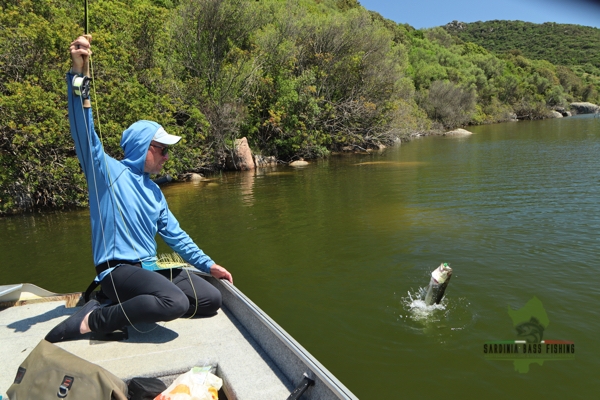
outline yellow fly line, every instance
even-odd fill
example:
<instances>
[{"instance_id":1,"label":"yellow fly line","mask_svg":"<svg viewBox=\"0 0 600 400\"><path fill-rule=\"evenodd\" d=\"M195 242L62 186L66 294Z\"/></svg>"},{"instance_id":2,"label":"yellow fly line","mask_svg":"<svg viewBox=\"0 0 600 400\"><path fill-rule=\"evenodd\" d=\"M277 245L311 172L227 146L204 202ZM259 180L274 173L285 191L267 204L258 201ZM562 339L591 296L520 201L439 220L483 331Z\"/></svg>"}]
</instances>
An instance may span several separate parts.
<instances>
[{"instance_id":1,"label":"yellow fly line","mask_svg":"<svg viewBox=\"0 0 600 400\"><path fill-rule=\"evenodd\" d=\"M158 255L156 263L159 269L167 269L188 267L192 267L191 265L184 261L180 255L176 253L170 253L166 254L162 254Z\"/></svg>"}]
</instances>

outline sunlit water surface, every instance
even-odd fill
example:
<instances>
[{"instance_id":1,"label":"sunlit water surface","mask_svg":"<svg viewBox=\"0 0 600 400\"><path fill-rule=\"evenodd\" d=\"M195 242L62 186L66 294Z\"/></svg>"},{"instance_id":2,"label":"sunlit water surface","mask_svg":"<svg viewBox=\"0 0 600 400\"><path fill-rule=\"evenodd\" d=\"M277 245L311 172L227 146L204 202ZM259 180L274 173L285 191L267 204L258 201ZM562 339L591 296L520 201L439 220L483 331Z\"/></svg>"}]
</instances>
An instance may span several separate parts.
<instances>
[{"instance_id":1,"label":"sunlit water surface","mask_svg":"<svg viewBox=\"0 0 600 400\"><path fill-rule=\"evenodd\" d=\"M301 168L282 167L255 172L222 174L205 183L170 184L162 189L182 226L210 256L233 273L236 285L292 335L351 390L362 399L431 398L581 398L600 389L597 376L600 370L598 256L600 224L600 119L582 116L563 119L472 127L474 135L460 138L426 137L377 154L332 157ZM32 282L54 291L82 291L93 276L87 210L0 218L0 283ZM512 361L486 360L482 349L485 341L518 339L508 309L520 309L534 297L541 301L550 321L544 332L544 339L569 340L576 343L576 359L531 364L528 373L516 371ZM431 271L444 261L455 270L442 304L428 307L420 300L419 289L428 284ZM160 252L169 252L161 243Z\"/></svg>"}]
</instances>

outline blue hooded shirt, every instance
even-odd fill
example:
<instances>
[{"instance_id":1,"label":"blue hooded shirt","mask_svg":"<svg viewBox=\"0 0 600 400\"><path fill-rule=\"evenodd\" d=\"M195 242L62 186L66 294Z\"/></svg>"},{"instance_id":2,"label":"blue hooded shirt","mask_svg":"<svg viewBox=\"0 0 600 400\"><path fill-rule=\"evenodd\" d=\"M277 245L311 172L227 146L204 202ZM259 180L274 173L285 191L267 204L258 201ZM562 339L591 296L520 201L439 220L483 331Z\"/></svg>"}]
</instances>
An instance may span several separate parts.
<instances>
[{"instance_id":1,"label":"blue hooded shirt","mask_svg":"<svg viewBox=\"0 0 600 400\"><path fill-rule=\"evenodd\" d=\"M121 143L124 153L124 159L119 161L106 154L94 128L92 112L91 108L84 108L82 98L74 94L72 88L73 75L69 73L67 77L69 118L72 136L74 140L77 154L87 180L88 185L94 264L98 266L111 260L141 262L144 268L156 269L156 254L157 248L155 237L157 232L166 243L186 261L201 271L209 273L214 261L202 251L180 227L179 223L170 211L163 193L144 171L147 152L154 135L161 126L155 122L142 120L135 123L123 132Z\"/></svg>"}]
</instances>

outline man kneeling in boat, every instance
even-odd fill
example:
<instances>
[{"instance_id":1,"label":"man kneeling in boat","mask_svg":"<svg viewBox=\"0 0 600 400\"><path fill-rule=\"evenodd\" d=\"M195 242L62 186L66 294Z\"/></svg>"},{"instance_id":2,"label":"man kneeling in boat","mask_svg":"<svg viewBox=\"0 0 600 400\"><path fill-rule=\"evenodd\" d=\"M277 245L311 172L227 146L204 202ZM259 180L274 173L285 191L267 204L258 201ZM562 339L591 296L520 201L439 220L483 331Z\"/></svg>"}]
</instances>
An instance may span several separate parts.
<instances>
[{"instance_id":1,"label":"man kneeling in boat","mask_svg":"<svg viewBox=\"0 0 600 400\"><path fill-rule=\"evenodd\" d=\"M168 134L158 122L138 121L123 132L121 143L125 158L119 162L106 154L94 128L89 92L86 88L91 53L89 36L80 36L70 46L72 69L67 75L69 118L72 136L75 142L77 154L87 180L91 218L93 255L98 280L102 286L102 291L114 304L103 308L97 300L90 300L77 312L48 333L46 340L56 342L74 339L87 332L109 333L129 325L171 320L184 316L198 315L205 316L214 315L221 305L221 294L215 287L200 277L181 269L157 270L155 234L159 234L168 245L188 263L218 279L225 279L233 283L231 274L202 251L180 227L178 222L169 209L165 198L158 186L150 179L150 174L158 174L169 157L168 148L179 141L181 137Z\"/></svg>"}]
</instances>

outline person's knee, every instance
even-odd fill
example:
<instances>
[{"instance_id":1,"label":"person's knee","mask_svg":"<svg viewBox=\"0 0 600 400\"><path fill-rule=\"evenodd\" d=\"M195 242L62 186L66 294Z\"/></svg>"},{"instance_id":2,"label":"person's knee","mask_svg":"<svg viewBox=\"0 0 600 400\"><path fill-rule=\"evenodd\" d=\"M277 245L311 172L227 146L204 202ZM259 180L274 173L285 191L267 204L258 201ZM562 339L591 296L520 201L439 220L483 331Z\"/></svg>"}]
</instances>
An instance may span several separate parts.
<instances>
[{"instance_id":1,"label":"person's knee","mask_svg":"<svg viewBox=\"0 0 600 400\"><path fill-rule=\"evenodd\" d=\"M219 309L221 308L222 304L222 296L220 291L214 290L206 295L206 300L205 304L202 308L201 315L212 315L216 314Z\"/></svg>"},{"instance_id":2,"label":"person's knee","mask_svg":"<svg viewBox=\"0 0 600 400\"><path fill-rule=\"evenodd\" d=\"M180 291L172 294L169 299L165 300L165 321L170 321L178 318L184 315L187 311L189 307L189 301L187 297L183 292Z\"/></svg>"},{"instance_id":3,"label":"person's knee","mask_svg":"<svg viewBox=\"0 0 600 400\"><path fill-rule=\"evenodd\" d=\"M189 310L183 317L200 316L204 316L206 317L215 315L222 305L222 297L220 292L216 289L204 293L199 300L190 299Z\"/></svg>"},{"instance_id":4,"label":"person's knee","mask_svg":"<svg viewBox=\"0 0 600 400\"><path fill-rule=\"evenodd\" d=\"M222 296L220 291L217 290L211 294L209 302L209 306L210 312L215 313L221 308L222 304Z\"/></svg>"}]
</instances>

